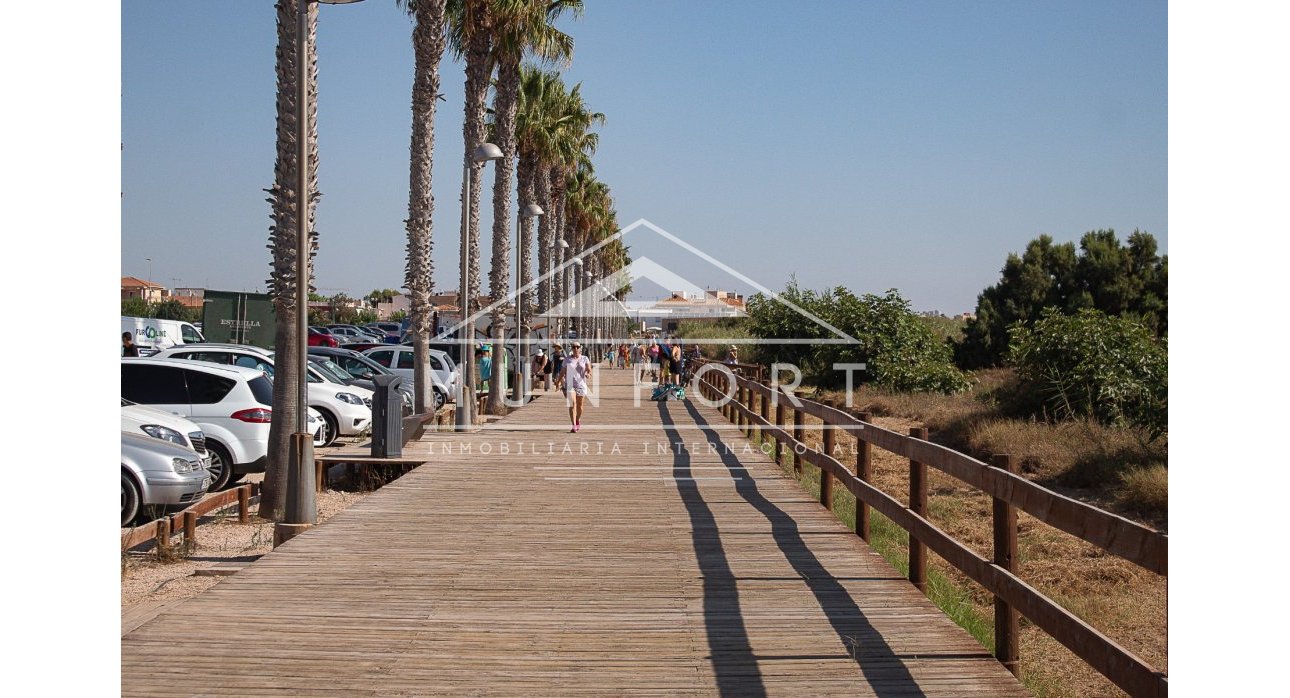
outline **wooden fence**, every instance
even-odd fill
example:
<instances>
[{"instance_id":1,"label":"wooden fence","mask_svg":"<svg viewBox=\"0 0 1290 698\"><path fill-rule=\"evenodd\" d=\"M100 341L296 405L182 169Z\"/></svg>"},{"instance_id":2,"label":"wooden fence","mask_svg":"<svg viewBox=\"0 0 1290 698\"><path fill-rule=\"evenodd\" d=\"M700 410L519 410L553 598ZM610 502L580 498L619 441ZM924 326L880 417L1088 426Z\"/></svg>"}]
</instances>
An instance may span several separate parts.
<instances>
[{"instance_id":1,"label":"wooden fence","mask_svg":"<svg viewBox=\"0 0 1290 698\"><path fill-rule=\"evenodd\" d=\"M259 494L260 483L250 483L208 496L181 511L169 516L164 516L153 522L132 529L122 535L122 550L128 550L150 541L157 541L157 551L160 556L169 549L171 537L182 530L185 542L190 544L195 542L197 520L200 516L237 504L239 523L248 523L250 518L250 500Z\"/></svg>"},{"instance_id":2,"label":"wooden fence","mask_svg":"<svg viewBox=\"0 0 1290 698\"><path fill-rule=\"evenodd\" d=\"M794 467L800 474L803 461L820 468L820 504L831 508L834 482L848 489L856 498L856 533L869 543L871 507L909 533L909 577L925 593L929 549L994 595L996 657L1015 675L1018 671L1018 614L1023 615L1131 696L1167 696L1168 677L1017 577L1017 510L1158 574L1167 575L1167 536L1132 521L1053 492L1020 476L1015 458L998 454L988 464L927 440L927 431L919 427L906 436L874 425L865 414L859 417L712 366L700 374L701 396L718 404L724 415L750 437L775 440L775 461L783 465L790 448ZM927 518L927 467L931 466L993 497L994 552L989 560L945 533ZM870 484L874 445L910 460L909 507ZM851 467L833 457L837 431L844 430L857 438L857 460ZM823 445L819 451L808 447L804 439L804 414L822 420Z\"/></svg>"}]
</instances>

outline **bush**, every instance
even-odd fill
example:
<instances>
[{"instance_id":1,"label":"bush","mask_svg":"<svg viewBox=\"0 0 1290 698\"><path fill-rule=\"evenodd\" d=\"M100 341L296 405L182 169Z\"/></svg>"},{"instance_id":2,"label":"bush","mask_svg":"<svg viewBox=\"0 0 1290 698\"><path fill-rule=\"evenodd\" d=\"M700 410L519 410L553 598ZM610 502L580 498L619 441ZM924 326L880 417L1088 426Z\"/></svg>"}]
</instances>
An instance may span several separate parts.
<instances>
[{"instance_id":1,"label":"bush","mask_svg":"<svg viewBox=\"0 0 1290 698\"><path fill-rule=\"evenodd\" d=\"M680 323L673 335L686 341L686 351L692 351L692 346L698 345L706 359L723 360L729 347L729 340L752 338L747 328L747 321L743 318L712 321L688 321ZM747 354L746 345L739 344L740 354Z\"/></svg>"},{"instance_id":2,"label":"bush","mask_svg":"<svg viewBox=\"0 0 1290 698\"><path fill-rule=\"evenodd\" d=\"M997 365L1006 358L1010 341L1009 328L1019 322L1029 327L1039 319L1046 308L1056 308L1069 315L1089 307L1111 315L1135 318L1156 336L1167 336L1167 288L1168 257L1158 254L1156 241L1150 234L1136 230L1123 245L1112 230L1095 230L1087 233L1080 239L1078 251L1073 243L1056 244L1050 236L1042 235L1029 243L1022 255L1010 254L1002 268L999 282L979 294L974 318L967 323L961 340L955 340L956 359L961 367L974 368Z\"/></svg>"},{"instance_id":3,"label":"bush","mask_svg":"<svg viewBox=\"0 0 1290 698\"><path fill-rule=\"evenodd\" d=\"M1137 426L1146 429L1153 439L1167 431L1167 351L1163 340L1156 340L1146 328L1130 319L1109 316L1097 310L1086 309L1069 316L1050 308L1032 328L1014 324L1010 331L1008 360L1027 384L1041 396L1047 409L1057 416L1066 418L1091 417L1105 424Z\"/></svg>"},{"instance_id":4,"label":"bush","mask_svg":"<svg viewBox=\"0 0 1290 698\"><path fill-rule=\"evenodd\" d=\"M772 340L838 338L837 334L786 303L757 294L748 301L749 330L756 337L771 341L757 346L757 359L765 363L782 362L797 364L811 380L826 387L845 384L845 374L833 368L834 363L865 363L867 368L859 374L860 380L897 392L960 392L970 387L967 377L953 365L950 348L910 307L894 288L881 296L870 294L858 296L840 286L821 293L799 290L794 281L780 297L855 339L855 343L829 344L777 344Z\"/></svg>"}]
</instances>

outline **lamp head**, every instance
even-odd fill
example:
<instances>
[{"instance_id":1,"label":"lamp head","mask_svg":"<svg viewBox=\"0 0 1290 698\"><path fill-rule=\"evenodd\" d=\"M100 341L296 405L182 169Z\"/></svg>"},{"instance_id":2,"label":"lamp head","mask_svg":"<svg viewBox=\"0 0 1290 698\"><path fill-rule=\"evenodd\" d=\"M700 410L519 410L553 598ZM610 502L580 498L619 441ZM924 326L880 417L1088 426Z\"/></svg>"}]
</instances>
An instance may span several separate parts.
<instances>
[{"instance_id":1,"label":"lamp head","mask_svg":"<svg viewBox=\"0 0 1290 698\"><path fill-rule=\"evenodd\" d=\"M523 215L527 217L535 217L544 215L544 210L539 205L531 203L526 206L523 211Z\"/></svg>"},{"instance_id":2,"label":"lamp head","mask_svg":"<svg viewBox=\"0 0 1290 698\"><path fill-rule=\"evenodd\" d=\"M491 160L496 160L503 157L503 153L497 145L490 143L484 143L475 149L471 157L473 162L478 163L482 163Z\"/></svg>"}]
</instances>

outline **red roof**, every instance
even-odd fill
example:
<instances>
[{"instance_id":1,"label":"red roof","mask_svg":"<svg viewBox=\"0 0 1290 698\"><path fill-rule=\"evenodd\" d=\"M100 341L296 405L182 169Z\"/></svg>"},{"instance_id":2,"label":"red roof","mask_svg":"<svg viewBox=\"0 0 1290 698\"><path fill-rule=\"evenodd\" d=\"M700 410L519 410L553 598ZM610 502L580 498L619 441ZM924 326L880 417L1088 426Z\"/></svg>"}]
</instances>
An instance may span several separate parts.
<instances>
[{"instance_id":1,"label":"red roof","mask_svg":"<svg viewBox=\"0 0 1290 698\"><path fill-rule=\"evenodd\" d=\"M126 276L121 278L121 286L124 288L164 288L160 285L152 282L142 280L135 277Z\"/></svg>"}]
</instances>

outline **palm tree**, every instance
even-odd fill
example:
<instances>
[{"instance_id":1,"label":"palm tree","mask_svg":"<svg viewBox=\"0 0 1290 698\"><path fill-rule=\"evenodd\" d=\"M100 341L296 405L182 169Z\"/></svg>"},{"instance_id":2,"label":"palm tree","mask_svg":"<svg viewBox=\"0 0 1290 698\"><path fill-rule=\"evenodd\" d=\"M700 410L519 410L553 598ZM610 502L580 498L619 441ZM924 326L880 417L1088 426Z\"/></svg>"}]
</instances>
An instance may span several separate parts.
<instances>
[{"instance_id":1,"label":"palm tree","mask_svg":"<svg viewBox=\"0 0 1290 698\"><path fill-rule=\"evenodd\" d=\"M302 106L306 115L310 157L306 216L311 239L310 261L317 248L316 234L312 232L317 199L317 140L316 117L317 83L315 42L317 17L316 3L308 7L307 105L299 105L296 98L297 25L299 0L280 0L275 5L277 22L276 81L276 154L273 186L267 190L272 210L269 244L272 253L271 272L266 284L274 303L277 361L266 471L263 482L259 515L268 520L281 521L285 514L287 473L291 435L302 407L295 388L298 383L300 362L297 312L308 312L296 307L295 296L298 270L297 247L297 213L300 207L300 194L297 190L298 167L296 130Z\"/></svg>"},{"instance_id":2,"label":"palm tree","mask_svg":"<svg viewBox=\"0 0 1290 698\"><path fill-rule=\"evenodd\" d=\"M414 18L413 45L415 60L412 106L413 115L411 136L408 217L405 223L408 237L405 282L410 298L410 315L414 352L414 410L419 414L434 411L429 351L432 310L430 299L432 288L432 219L434 203L431 185L434 139L434 120L440 84L439 66L445 47L445 0L397 0L399 6Z\"/></svg>"},{"instance_id":3,"label":"palm tree","mask_svg":"<svg viewBox=\"0 0 1290 698\"><path fill-rule=\"evenodd\" d=\"M492 68L490 57L494 21L492 0L449 0L447 6L448 45L454 57L465 60L465 88L463 132L465 158L470 171L470 185L464 207L466 211L466 236L461 240L462 252L467 260L467 273L460 283L458 301L463 323L460 328L471 342L475 340L474 323L466 311L479 296L480 258L479 251L479 227L481 180L484 164L472 161L471 154L484 142L487 89ZM473 401L475 376L473 356L460 356L463 395Z\"/></svg>"},{"instance_id":4,"label":"palm tree","mask_svg":"<svg viewBox=\"0 0 1290 698\"><path fill-rule=\"evenodd\" d=\"M542 310L548 309L552 301L552 280L548 275L552 267L551 255L554 238L550 212L550 188L549 175L544 164L554 158L554 144L561 119L558 107L559 99L563 97L565 89L558 74L543 71L531 66L522 66L516 123L516 143L518 154L517 178L521 202L537 202L549 212L539 220L538 255L540 282L537 303ZM530 221L521 219L522 234L526 241L532 239L529 233ZM528 270L528 260L522 260L522 269ZM524 301L532 304L531 295ZM522 285L526 285L528 280L522 280ZM528 255L527 248L521 255Z\"/></svg>"},{"instance_id":5,"label":"palm tree","mask_svg":"<svg viewBox=\"0 0 1290 698\"><path fill-rule=\"evenodd\" d=\"M511 180L514 173L516 151L515 138L521 60L527 52L545 61L566 62L572 59L573 39L551 25L566 9L581 14L582 0L493 0L492 59L498 67L494 102L493 141L501 150L504 156L496 162L493 198L494 211L490 279L490 295L494 304L491 320L491 336L495 359L494 377L491 381L486 409L488 414L503 414L502 346L505 326L505 305L502 301L509 291L509 255Z\"/></svg>"},{"instance_id":6,"label":"palm tree","mask_svg":"<svg viewBox=\"0 0 1290 698\"><path fill-rule=\"evenodd\" d=\"M552 157L543 164L541 177L548 182L550 207L544 206L552 220L554 234L553 238L568 239L566 205L568 178L581 167L591 168L590 158L598 144L598 135L589 129L594 125L604 121L603 113L589 111L581 95L581 84L577 84L568 93L555 98L555 107L560 118L552 143ZM570 295L572 289L566 288L561 273L554 277L554 297L562 299ZM575 248L570 240L570 252L576 252Z\"/></svg>"}]
</instances>

